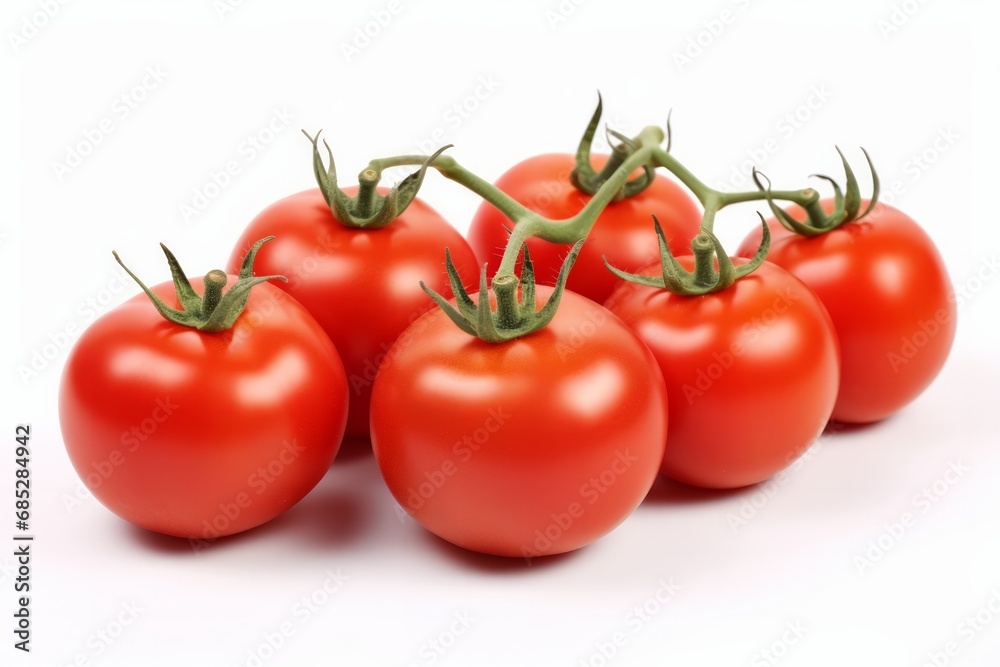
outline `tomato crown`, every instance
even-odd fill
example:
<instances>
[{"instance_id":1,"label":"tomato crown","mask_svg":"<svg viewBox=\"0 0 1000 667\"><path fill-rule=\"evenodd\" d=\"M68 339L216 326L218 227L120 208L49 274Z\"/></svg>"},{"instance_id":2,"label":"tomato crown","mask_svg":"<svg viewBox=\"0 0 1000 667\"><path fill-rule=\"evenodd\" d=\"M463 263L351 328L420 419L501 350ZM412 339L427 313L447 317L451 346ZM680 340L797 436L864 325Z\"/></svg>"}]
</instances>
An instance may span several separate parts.
<instances>
[{"instance_id":1,"label":"tomato crown","mask_svg":"<svg viewBox=\"0 0 1000 667\"><path fill-rule=\"evenodd\" d=\"M716 292L726 289L736 281L757 269L765 259L770 245L770 232L761 215L762 241L754 256L746 263L736 268L718 238L705 226L692 241L691 246L695 260L695 268L690 272L681 266L671 252L658 219L653 216L660 252L661 275L655 276L629 273L615 268L603 257L606 267L619 278L637 284L664 289L680 295L693 296Z\"/></svg>"},{"instance_id":2,"label":"tomato crown","mask_svg":"<svg viewBox=\"0 0 1000 667\"><path fill-rule=\"evenodd\" d=\"M245 307L252 289L255 285L272 280L288 281L286 277L278 275L254 277L252 273L254 260L261 246L276 237L270 236L258 241L252 246L243 261L237 281L228 291L222 292L228 280L226 273L220 270L209 271L204 278L204 292L201 296L196 293L176 258L164 244L160 244L168 262L177 296L182 306L180 310L168 306L155 294L122 262L116 251L112 251L115 259L142 289L162 316L172 323L207 332L218 332L231 328Z\"/></svg>"},{"instance_id":3,"label":"tomato crown","mask_svg":"<svg viewBox=\"0 0 1000 667\"><path fill-rule=\"evenodd\" d=\"M640 148L635 141L624 135L608 128L606 130L612 150L611 156L599 172L594 169L591 160L592 142L602 114L603 100L598 92L598 104L582 137L576 153L576 165L569 175L572 183L580 192L593 196L606 181L610 178L626 159ZM617 201L637 194L647 188L655 179L655 168L649 164L643 164L643 174L626 182L615 194L613 201ZM670 150L670 126L668 117L667 128L668 144L666 150ZM617 139L620 143L612 143L611 138Z\"/></svg>"},{"instance_id":4,"label":"tomato crown","mask_svg":"<svg viewBox=\"0 0 1000 667\"><path fill-rule=\"evenodd\" d=\"M485 264L480 274L478 303L472 299L463 285L452 261L450 253L446 248L446 266L451 288L455 296L456 306L451 303L424 283L419 283L423 289L460 329L487 342L499 343L532 333L546 326L555 316L570 270L575 262L582 244L582 239L574 245L562 266L555 285L549 299L541 309L536 310L536 285L533 266L527 244L522 245L523 259L520 279L510 275L497 275L491 283L496 297L496 310L492 310Z\"/></svg>"},{"instance_id":5,"label":"tomato crown","mask_svg":"<svg viewBox=\"0 0 1000 667\"><path fill-rule=\"evenodd\" d=\"M859 213L862 200L858 180L840 148L836 147L845 171L846 181L846 194L832 177L821 174L812 175L831 184L834 190L834 208L828 215L823 208L817 196L805 207L809 218L803 221L797 220L778 206L770 195L771 191L770 181L754 168L753 179L759 190L765 193L768 204L776 218L784 227L798 234L809 237L817 236L837 228L852 221L863 218L871 212L877 202L880 186L878 176L868 152L862 148L872 175L873 191L869 204L863 212ZM762 176L766 182L766 187L761 181Z\"/></svg>"},{"instance_id":6,"label":"tomato crown","mask_svg":"<svg viewBox=\"0 0 1000 667\"><path fill-rule=\"evenodd\" d=\"M444 146L429 157L424 158L417 171L409 175L390 189L389 193L383 196L376 190L381 177L381 171L370 165L359 174L358 194L352 198L338 187L335 164L331 148L324 138L323 143L328 155L329 167L325 166L319 151L319 130L314 137L301 130L313 145L313 170L320 189L335 219L344 226L362 229L376 229L386 226L399 216L415 198L421 186L427 169L433 161L452 145Z\"/></svg>"}]
</instances>

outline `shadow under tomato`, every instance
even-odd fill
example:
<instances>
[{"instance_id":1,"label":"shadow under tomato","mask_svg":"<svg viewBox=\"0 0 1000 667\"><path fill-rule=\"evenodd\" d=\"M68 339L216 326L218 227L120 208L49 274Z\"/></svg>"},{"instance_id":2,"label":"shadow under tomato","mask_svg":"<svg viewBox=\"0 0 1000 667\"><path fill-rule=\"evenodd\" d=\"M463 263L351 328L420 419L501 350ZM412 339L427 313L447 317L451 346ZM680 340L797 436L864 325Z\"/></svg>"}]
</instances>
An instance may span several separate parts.
<instances>
[{"instance_id":1,"label":"shadow under tomato","mask_svg":"<svg viewBox=\"0 0 1000 667\"><path fill-rule=\"evenodd\" d=\"M693 486L672 480L661 475L656 480L643 501L642 505L661 505L707 503L723 500L730 497L744 493L747 489L751 489L754 485L732 489L709 489Z\"/></svg>"},{"instance_id":2,"label":"shadow under tomato","mask_svg":"<svg viewBox=\"0 0 1000 667\"><path fill-rule=\"evenodd\" d=\"M871 431L879 428L890 422L894 419L895 415L892 415L882 420L859 424L855 423L829 422L824 429L822 433L822 438L835 437L842 434L846 435Z\"/></svg>"},{"instance_id":3,"label":"shadow under tomato","mask_svg":"<svg viewBox=\"0 0 1000 667\"><path fill-rule=\"evenodd\" d=\"M528 574L555 566L574 558L582 549L560 554L528 559L521 557L507 557L480 553L457 546L441 538L426 530L422 530L421 535L431 548L459 566L487 574L510 575Z\"/></svg>"},{"instance_id":4,"label":"shadow under tomato","mask_svg":"<svg viewBox=\"0 0 1000 667\"><path fill-rule=\"evenodd\" d=\"M334 461L332 465L334 467L344 464L349 464L359 460L370 458L373 456L372 447L370 438L364 437L350 437L345 437Z\"/></svg>"},{"instance_id":5,"label":"shadow under tomato","mask_svg":"<svg viewBox=\"0 0 1000 667\"><path fill-rule=\"evenodd\" d=\"M297 504L276 518L258 527L239 533L214 539L191 539L163 535L128 523L124 524L130 538L144 548L165 554L197 556L239 548L245 545L267 542L286 545L298 549L314 549L326 553L332 548L345 546L359 541L370 524L367 506L353 494L332 486L329 474L313 491Z\"/></svg>"}]
</instances>

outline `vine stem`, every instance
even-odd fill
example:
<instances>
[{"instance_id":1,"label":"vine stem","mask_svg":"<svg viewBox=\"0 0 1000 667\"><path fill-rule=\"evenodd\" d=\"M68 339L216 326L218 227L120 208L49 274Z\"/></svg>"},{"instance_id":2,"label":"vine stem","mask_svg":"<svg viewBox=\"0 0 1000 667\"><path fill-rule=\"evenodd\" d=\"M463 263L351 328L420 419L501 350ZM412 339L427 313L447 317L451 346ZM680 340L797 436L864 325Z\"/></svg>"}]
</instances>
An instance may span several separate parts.
<instances>
[{"instance_id":1,"label":"vine stem","mask_svg":"<svg viewBox=\"0 0 1000 667\"><path fill-rule=\"evenodd\" d=\"M613 200L635 170L648 164L666 169L693 193L704 209L702 227L709 232L713 231L715 216L718 211L732 204L770 199L793 202L805 208L816 205L819 195L814 189L783 191L760 191L724 192L713 189L698 178L660 145L664 139L664 131L656 126L647 126L634 139L637 148L625 159L576 215L562 220L549 220L530 210L490 183L464 168L453 157L441 155L428 165L473 192L491 204L512 221L513 225L499 268L494 278L513 277L521 247L528 238L537 237L553 243L571 244L586 238L600 214ZM389 167L422 165L428 156L405 155L373 160L368 165L379 174Z\"/></svg>"}]
</instances>

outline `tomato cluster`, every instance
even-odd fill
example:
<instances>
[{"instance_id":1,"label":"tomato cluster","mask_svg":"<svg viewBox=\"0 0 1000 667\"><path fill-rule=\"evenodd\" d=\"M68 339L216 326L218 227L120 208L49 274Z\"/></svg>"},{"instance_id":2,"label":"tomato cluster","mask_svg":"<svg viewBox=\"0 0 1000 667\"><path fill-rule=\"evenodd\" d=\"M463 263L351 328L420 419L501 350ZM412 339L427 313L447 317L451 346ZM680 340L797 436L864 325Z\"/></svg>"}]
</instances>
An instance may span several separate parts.
<instances>
[{"instance_id":1,"label":"tomato cluster","mask_svg":"<svg viewBox=\"0 0 1000 667\"><path fill-rule=\"evenodd\" d=\"M236 241L226 269L190 281L164 247L174 280L147 289L98 320L83 334L67 360L60 392L60 420L70 461L95 496L114 513L148 530L198 540L213 539L259 526L294 505L323 478L345 436L368 437L390 493L423 527L450 542L478 552L529 558L575 550L610 532L638 506L658 475L705 488L736 488L767 480L795 460L830 421L864 423L884 419L915 399L942 368L955 334L955 304L944 264L929 237L905 214L880 203L861 217L841 198L792 204L749 235L731 260L711 232L711 217L681 185L648 169L612 198L608 183L641 173L627 165L590 191L580 185L580 155L541 155L527 159L501 176L472 220L467 241L415 192L425 168L393 190L379 188L370 169L359 187L338 189L332 164L325 174L312 137L318 188L291 195L262 210ZM513 206L567 225L595 211L582 246L529 236L516 258L519 284L508 274ZM788 221L806 213L836 222L822 230ZM625 143L607 171L638 149ZM719 203L702 195L693 191L706 209Z\"/></svg>"}]
</instances>

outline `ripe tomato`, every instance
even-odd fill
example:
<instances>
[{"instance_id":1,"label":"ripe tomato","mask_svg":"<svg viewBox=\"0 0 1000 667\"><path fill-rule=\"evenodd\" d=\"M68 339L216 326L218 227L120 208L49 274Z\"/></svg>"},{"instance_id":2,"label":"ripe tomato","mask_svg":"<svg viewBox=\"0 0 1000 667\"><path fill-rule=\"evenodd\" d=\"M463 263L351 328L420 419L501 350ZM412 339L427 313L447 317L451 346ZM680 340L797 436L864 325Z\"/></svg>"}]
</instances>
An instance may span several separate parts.
<instances>
[{"instance_id":1,"label":"ripe tomato","mask_svg":"<svg viewBox=\"0 0 1000 667\"><path fill-rule=\"evenodd\" d=\"M502 344L486 343L459 330L439 308L422 316L397 341L376 377L372 403L372 440L376 459L387 484L397 501L424 527L448 541L471 550L498 555L531 557L565 552L582 547L610 531L637 507L653 483L662 457L666 430L665 390L660 372L647 348L621 322L600 305L567 291L553 320L541 330ZM539 305L552 293L550 287L538 287Z\"/></svg>"},{"instance_id":2,"label":"ripe tomato","mask_svg":"<svg viewBox=\"0 0 1000 667\"><path fill-rule=\"evenodd\" d=\"M788 270L811 288L822 300L830 314L840 342L842 375L839 393L832 417L836 421L851 423L877 422L911 402L932 382L944 364L954 340L956 321L956 306L951 285L944 263L932 240L910 217L888 205L878 204L869 216L810 239L786 230L774 219L768 223L773 232L768 260ZM759 230L747 236L737 253L749 257L760 236ZM824 200L824 209L832 210L833 200ZM802 220L801 210L788 210Z\"/></svg>"},{"instance_id":3,"label":"ripe tomato","mask_svg":"<svg viewBox=\"0 0 1000 667\"><path fill-rule=\"evenodd\" d=\"M602 303L621 280L607 270L601 257L606 256L613 266L626 271L636 271L659 257L657 237L650 233L650 215L659 217L671 249L686 252L701 223L701 214L698 207L682 187L658 174L651 185L636 195L612 203L601 213L583 246L566 288ZM502 175L494 185L529 209L551 219L565 219L578 213L591 198L571 184L569 175L575 164L574 156L566 154L546 154L530 158L516 165ZM498 269L512 222L490 204L484 201L473 219L468 236L480 264L487 263L490 277ZM554 244L532 237L528 243L539 283L553 285L572 244ZM594 163L599 169L608 156L595 156Z\"/></svg>"},{"instance_id":4,"label":"ripe tomato","mask_svg":"<svg viewBox=\"0 0 1000 667\"><path fill-rule=\"evenodd\" d=\"M698 296L680 296L659 288L623 283L606 303L652 350L666 381L671 421L662 468L663 474L680 482L707 488L736 488L766 480L795 460L826 425L836 397L838 377L837 341L829 317L817 297L801 281L766 261L753 272L722 291ZM677 258L684 269L693 269L693 256ZM642 273L654 274L652 267Z\"/></svg>"},{"instance_id":5,"label":"ripe tomato","mask_svg":"<svg viewBox=\"0 0 1000 667\"><path fill-rule=\"evenodd\" d=\"M310 314L275 286L260 283L251 290L246 307L231 329L210 334L166 321L142 293L96 320L82 335L67 360L61 384L59 408L63 438L74 468L96 498L119 516L142 527L169 535L206 540L247 530L272 519L302 499L323 477L337 453L344 431L347 409L347 379L334 346ZM169 307L180 307L171 282L151 288ZM204 280L191 279L192 286L201 293Z\"/></svg>"},{"instance_id":6,"label":"ripe tomato","mask_svg":"<svg viewBox=\"0 0 1000 667\"><path fill-rule=\"evenodd\" d=\"M343 361L351 387L347 435L367 437L371 386L380 363L397 336L414 320L435 305L420 288L419 281L450 298L451 293L444 267L444 248L448 248L465 285L478 284L478 266L466 240L433 209L416 198L399 217L383 228L366 230L347 227L337 222L318 188L288 196L265 209L246 228L230 257L229 270L234 271L256 239L272 235L277 238L260 249L256 260L257 274L285 274L289 282L275 285L291 294L314 316L333 341ZM357 187L343 190L353 196Z\"/></svg>"}]
</instances>

